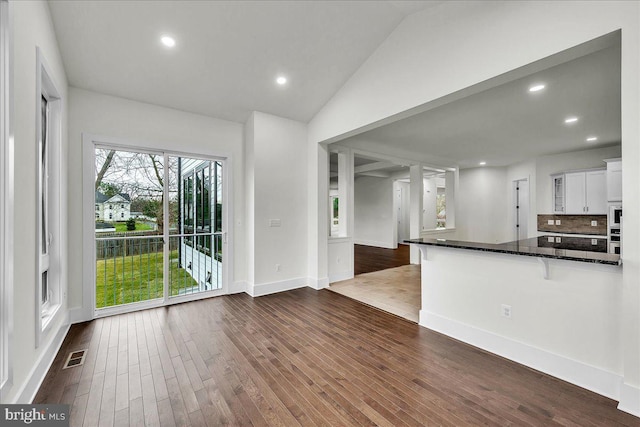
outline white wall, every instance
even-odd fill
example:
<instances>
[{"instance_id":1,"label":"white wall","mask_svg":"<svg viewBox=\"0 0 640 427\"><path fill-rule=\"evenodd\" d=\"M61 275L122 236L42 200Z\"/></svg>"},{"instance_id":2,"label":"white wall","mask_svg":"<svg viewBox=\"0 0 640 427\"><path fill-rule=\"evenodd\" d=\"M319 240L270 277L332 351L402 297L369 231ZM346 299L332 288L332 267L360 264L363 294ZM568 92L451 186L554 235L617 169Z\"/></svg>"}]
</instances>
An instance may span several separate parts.
<instances>
[{"instance_id":1,"label":"white wall","mask_svg":"<svg viewBox=\"0 0 640 427\"><path fill-rule=\"evenodd\" d=\"M622 284L622 267L561 260L549 260L549 280L544 279L540 262L533 257L423 246L422 274L422 309L420 313L420 323L464 341L614 398L618 397L621 375L619 317L614 314L620 309L620 291ZM503 304L511 306L511 318L502 317L501 310Z\"/></svg>"},{"instance_id":2,"label":"white wall","mask_svg":"<svg viewBox=\"0 0 640 427\"><path fill-rule=\"evenodd\" d=\"M389 178L383 178L367 176L359 176L354 179L354 243L358 244L395 249L394 240L395 229L394 225L393 180Z\"/></svg>"},{"instance_id":3,"label":"white wall","mask_svg":"<svg viewBox=\"0 0 640 427\"><path fill-rule=\"evenodd\" d=\"M558 155L540 157L536 161L537 201L538 213L543 214L553 214L552 201L552 185L550 175L555 173L579 169L596 168L606 168L606 164L603 160L609 158L617 158L621 157L621 145L615 146L574 152Z\"/></svg>"},{"instance_id":4,"label":"white wall","mask_svg":"<svg viewBox=\"0 0 640 427\"><path fill-rule=\"evenodd\" d=\"M247 151L253 151L253 179L253 186L255 194L253 207L254 223L253 251L254 265L248 268L254 270L254 280L249 286L251 295L260 295L289 288L298 287L307 285L307 168L305 162L300 160L307 158L307 126L302 123L255 111L252 115L253 140L247 140ZM280 221L280 227L271 227L269 223L271 219Z\"/></svg>"},{"instance_id":5,"label":"white wall","mask_svg":"<svg viewBox=\"0 0 640 427\"><path fill-rule=\"evenodd\" d=\"M500 243L512 240L509 231L509 211L508 202L510 194L505 190L507 179L506 168L496 168L486 167L460 170L459 177L459 191L456 197L458 208L456 215L457 238L461 240L489 243Z\"/></svg>"},{"instance_id":6,"label":"white wall","mask_svg":"<svg viewBox=\"0 0 640 427\"><path fill-rule=\"evenodd\" d=\"M234 281L246 280L244 220L243 128L241 124L105 95L70 87L69 154L68 183L69 194L82 194L82 133L121 139L143 148L178 150L193 154L230 156L232 160L233 198L234 214L233 223L234 261ZM87 249L83 247L82 226L83 200L79 197L70 197L68 205L69 243L69 307L81 307L83 303L82 280L82 254ZM93 200L88 202L93 207Z\"/></svg>"},{"instance_id":7,"label":"white wall","mask_svg":"<svg viewBox=\"0 0 640 427\"><path fill-rule=\"evenodd\" d=\"M617 30L622 30L622 121L623 183L625 244L622 292L624 302L619 329L610 332L623 334L620 358L624 361L624 377L620 395L620 408L640 415L640 185L640 127L637 119L640 114L640 91L638 79L640 72L640 8L638 2L588 1L540 1L536 2L448 2L409 16L399 26L313 119L309 125L309 142L313 151L316 144L330 142L420 111L435 107L445 100L453 100L518 77L517 73L505 75L505 73ZM325 222L326 208L314 190L309 193L310 203L318 200L317 209L310 218L312 229ZM310 189L318 188L325 173L322 158L312 155L309 167L319 172L311 176ZM310 251L317 252L327 245L320 237ZM560 57L545 60L547 66L553 61ZM327 261L319 258L319 264Z\"/></svg>"},{"instance_id":8,"label":"white wall","mask_svg":"<svg viewBox=\"0 0 640 427\"><path fill-rule=\"evenodd\" d=\"M36 47L39 47L53 74L54 82L62 97L62 171L66 168L67 139L68 91L66 75L58 49L47 2L13 2L14 54L13 63L14 85L14 117L13 126L15 138L15 191L14 208L15 244L13 249L14 267L13 333L9 351L13 372L13 386L2 393L0 400L4 403L18 400L22 403L31 398L54 356L67 325L67 303L66 292L67 274L66 265L61 265L61 308L48 333L42 336L40 345L36 348L35 325L36 309L36 256L38 247L36 243L36 161L37 157L36 118L37 113L36 80ZM66 218L66 178L62 175L61 217ZM62 259L67 260L66 222L61 224Z\"/></svg>"}]
</instances>

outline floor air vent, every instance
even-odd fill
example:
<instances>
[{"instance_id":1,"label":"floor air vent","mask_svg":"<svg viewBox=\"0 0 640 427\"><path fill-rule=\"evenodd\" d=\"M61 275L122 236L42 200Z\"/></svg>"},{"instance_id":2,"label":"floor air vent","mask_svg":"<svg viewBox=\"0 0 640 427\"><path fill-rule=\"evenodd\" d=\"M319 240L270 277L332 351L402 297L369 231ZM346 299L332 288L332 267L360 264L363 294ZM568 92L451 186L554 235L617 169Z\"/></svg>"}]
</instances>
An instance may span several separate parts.
<instances>
[{"instance_id":1,"label":"floor air vent","mask_svg":"<svg viewBox=\"0 0 640 427\"><path fill-rule=\"evenodd\" d=\"M84 363L85 357L87 350L85 349L86 350L81 350L72 352L70 353L64 366L63 369L65 369L73 367L82 365Z\"/></svg>"}]
</instances>

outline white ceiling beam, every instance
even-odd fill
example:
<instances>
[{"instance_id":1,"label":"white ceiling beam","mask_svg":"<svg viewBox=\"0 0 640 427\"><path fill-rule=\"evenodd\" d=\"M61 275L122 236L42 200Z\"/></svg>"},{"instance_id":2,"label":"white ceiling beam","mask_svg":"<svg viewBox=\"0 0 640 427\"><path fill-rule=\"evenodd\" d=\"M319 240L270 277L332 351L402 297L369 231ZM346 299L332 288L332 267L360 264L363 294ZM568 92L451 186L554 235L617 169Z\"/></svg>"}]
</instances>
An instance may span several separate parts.
<instances>
[{"instance_id":1,"label":"white ceiling beam","mask_svg":"<svg viewBox=\"0 0 640 427\"><path fill-rule=\"evenodd\" d=\"M364 176L376 177L381 178L389 178L391 177L391 173L387 172L375 171L371 171L367 172L362 172L357 174L357 177Z\"/></svg>"},{"instance_id":2,"label":"white ceiling beam","mask_svg":"<svg viewBox=\"0 0 640 427\"><path fill-rule=\"evenodd\" d=\"M357 174L366 172L373 171L390 167L395 166L395 164L391 162L382 161L380 162L371 163L355 167L354 169L354 173Z\"/></svg>"}]
</instances>

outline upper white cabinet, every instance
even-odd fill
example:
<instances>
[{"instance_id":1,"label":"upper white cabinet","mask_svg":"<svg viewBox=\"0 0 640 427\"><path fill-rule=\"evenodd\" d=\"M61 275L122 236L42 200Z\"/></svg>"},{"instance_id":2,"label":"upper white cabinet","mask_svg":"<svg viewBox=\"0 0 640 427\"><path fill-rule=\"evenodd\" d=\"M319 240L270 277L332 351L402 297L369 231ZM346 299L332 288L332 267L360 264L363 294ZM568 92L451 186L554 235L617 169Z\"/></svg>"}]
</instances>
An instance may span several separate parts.
<instances>
[{"instance_id":1,"label":"upper white cabinet","mask_svg":"<svg viewBox=\"0 0 640 427\"><path fill-rule=\"evenodd\" d=\"M593 215L600 214L607 214L607 186L606 171L605 169L580 172L569 172L564 174L565 178L565 214L589 214Z\"/></svg>"},{"instance_id":2,"label":"upper white cabinet","mask_svg":"<svg viewBox=\"0 0 640 427\"><path fill-rule=\"evenodd\" d=\"M560 174L556 174L551 176L552 180L553 200L552 202L553 206L553 214L565 214L565 180L564 173Z\"/></svg>"},{"instance_id":3,"label":"upper white cabinet","mask_svg":"<svg viewBox=\"0 0 640 427\"><path fill-rule=\"evenodd\" d=\"M618 202L622 201L622 161L621 157L616 159L605 159L607 166L607 200L610 202Z\"/></svg>"}]
</instances>

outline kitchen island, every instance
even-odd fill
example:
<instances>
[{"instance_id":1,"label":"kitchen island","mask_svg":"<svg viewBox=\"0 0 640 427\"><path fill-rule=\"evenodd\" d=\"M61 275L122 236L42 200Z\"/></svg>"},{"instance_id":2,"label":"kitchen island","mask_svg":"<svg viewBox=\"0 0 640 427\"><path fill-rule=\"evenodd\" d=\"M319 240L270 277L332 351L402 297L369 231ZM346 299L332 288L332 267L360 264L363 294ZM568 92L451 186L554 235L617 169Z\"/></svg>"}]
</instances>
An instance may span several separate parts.
<instances>
[{"instance_id":1,"label":"kitchen island","mask_svg":"<svg viewBox=\"0 0 640 427\"><path fill-rule=\"evenodd\" d=\"M610 332L620 330L618 313L622 310L622 269L620 256L599 251L590 251L590 238L567 250L568 242L556 241L555 236L544 236L523 241L494 244L438 239L415 239L404 242L417 245L421 253L421 296L420 325L607 396L616 396L622 376L620 363L621 347L620 337Z\"/></svg>"}]
</instances>

